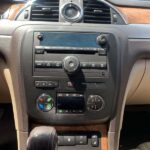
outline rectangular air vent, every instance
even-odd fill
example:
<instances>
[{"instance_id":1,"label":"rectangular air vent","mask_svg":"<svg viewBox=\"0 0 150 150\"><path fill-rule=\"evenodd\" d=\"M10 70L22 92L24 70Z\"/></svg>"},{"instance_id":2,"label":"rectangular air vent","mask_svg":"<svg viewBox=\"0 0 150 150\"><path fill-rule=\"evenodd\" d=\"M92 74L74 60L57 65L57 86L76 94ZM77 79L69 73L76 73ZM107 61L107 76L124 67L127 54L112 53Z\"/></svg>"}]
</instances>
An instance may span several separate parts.
<instances>
[{"instance_id":1,"label":"rectangular air vent","mask_svg":"<svg viewBox=\"0 0 150 150\"><path fill-rule=\"evenodd\" d=\"M111 18L110 7L104 3L99 1L100 0L84 0L84 22L86 23L90 23L105 24L111 24Z\"/></svg>"},{"instance_id":2,"label":"rectangular air vent","mask_svg":"<svg viewBox=\"0 0 150 150\"><path fill-rule=\"evenodd\" d=\"M31 15L30 20L35 21L45 21L58 22L59 20L59 0L51 0L49 1L45 1L33 4L31 8Z\"/></svg>"}]
</instances>

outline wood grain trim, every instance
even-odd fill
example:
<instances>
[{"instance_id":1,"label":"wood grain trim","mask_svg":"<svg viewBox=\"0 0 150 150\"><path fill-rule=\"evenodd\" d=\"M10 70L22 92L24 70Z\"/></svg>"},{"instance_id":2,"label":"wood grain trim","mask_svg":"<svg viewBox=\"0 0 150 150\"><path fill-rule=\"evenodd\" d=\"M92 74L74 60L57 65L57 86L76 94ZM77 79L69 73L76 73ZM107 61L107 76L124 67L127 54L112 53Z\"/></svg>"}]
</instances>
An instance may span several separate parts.
<instances>
[{"instance_id":1,"label":"wood grain trim","mask_svg":"<svg viewBox=\"0 0 150 150\"><path fill-rule=\"evenodd\" d=\"M142 8L125 7L117 7L117 8L122 14L125 18L127 23L130 24L150 24L150 9Z\"/></svg>"},{"instance_id":2,"label":"wood grain trim","mask_svg":"<svg viewBox=\"0 0 150 150\"><path fill-rule=\"evenodd\" d=\"M8 10L9 11L8 14L8 18L5 19L14 20L18 12L23 8L25 4L15 4L7 3L3 3L1 4L0 5L0 14L2 14L6 12Z\"/></svg>"},{"instance_id":3,"label":"wood grain trim","mask_svg":"<svg viewBox=\"0 0 150 150\"><path fill-rule=\"evenodd\" d=\"M67 131L75 131L73 132L78 131L99 131L101 132L101 136L102 136L100 140L102 141L100 141L101 143L101 149L99 150L108 150L108 142L107 129L107 125L103 124L99 124L101 125L91 125L75 126L55 126L56 131L59 131L57 132L61 131L65 132L65 131L69 132ZM34 127L32 128L36 127L41 125L33 125L32 127Z\"/></svg>"},{"instance_id":4,"label":"wood grain trim","mask_svg":"<svg viewBox=\"0 0 150 150\"><path fill-rule=\"evenodd\" d=\"M14 20L18 12L23 8L25 4L13 4L15 5L11 5L9 12L8 20L9 19L10 20Z\"/></svg>"},{"instance_id":5,"label":"wood grain trim","mask_svg":"<svg viewBox=\"0 0 150 150\"><path fill-rule=\"evenodd\" d=\"M150 24L150 9L145 8L123 7L114 6L117 10L121 12L125 19L128 24ZM1 4L0 7L0 13L4 13L9 7L9 14L8 19L13 20L14 20L18 12L23 8L25 4L16 4L12 5L9 3L5 4Z\"/></svg>"}]
</instances>

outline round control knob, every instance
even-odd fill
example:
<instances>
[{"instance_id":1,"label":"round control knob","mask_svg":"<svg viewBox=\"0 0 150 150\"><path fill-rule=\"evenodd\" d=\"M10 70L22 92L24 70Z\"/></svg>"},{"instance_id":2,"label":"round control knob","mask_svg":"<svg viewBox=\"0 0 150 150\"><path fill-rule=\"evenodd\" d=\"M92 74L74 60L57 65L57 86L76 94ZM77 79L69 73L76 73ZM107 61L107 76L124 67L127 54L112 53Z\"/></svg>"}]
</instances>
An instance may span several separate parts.
<instances>
[{"instance_id":1,"label":"round control knob","mask_svg":"<svg viewBox=\"0 0 150 150\"><path fill-rule=\"evenodd\" d=\"M44 38L43 34L38 34L37 37L38 40L42 41Z\"/></svg>"},{"instance_id":2,"label":"round control knob","mask_svg":"<svg viewBox=\"0 0 150 150\"><path fill-rule=\"evenodd\" d=\"M105 105L103 98L101 96L97 95L90 95L87 102L87 106L88 110L97 111L99 111L103 109L104 107L104 103Z\"/></svg>"},{"instance_id":3,"label":"round control knob","mask_svg":"<svg viewBox=\"0 0 150 150\"><path fill-rule=\"evenodd\" d=\"M73 73L77 72L80 66L80 63L77 57L73 56L66 56L68 57L64 58L63 63L64 70L69 74L73 74Z\"/></svg>"},{"instance_id":4,"label":"round control knob","mask_svg":"<svg viewBox=\"0 0 150 150\"><path fill-rule=\"evenodd\" d=\"M49 111L53 108L54 104L53 98L49 95L45 93L41 94L37 99L37 105L38 109L45 112Z\"/></svg>"},{"instance_id":5,"label":"round control knob","mask_svg":"<svg viewBox=\"0 0 150 150\"><path fill-rule=\"evenodd\" d=\"M107 40L106 36L102 34L103 35L99 35L97 38L97 43L102 46L107 44Z\"/></svg>"}]
</instances>

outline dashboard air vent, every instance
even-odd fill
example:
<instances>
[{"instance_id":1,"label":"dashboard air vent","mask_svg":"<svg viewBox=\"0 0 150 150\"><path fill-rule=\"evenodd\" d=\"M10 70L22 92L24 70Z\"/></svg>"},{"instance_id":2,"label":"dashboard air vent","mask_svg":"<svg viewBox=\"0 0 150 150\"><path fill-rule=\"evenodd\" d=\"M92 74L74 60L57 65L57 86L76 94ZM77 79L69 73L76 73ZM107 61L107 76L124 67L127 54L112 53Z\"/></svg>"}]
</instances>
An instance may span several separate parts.
<instances>
[{"instance_id":1,"label":"dashboard air vent","mask_svg":"<svg viewBox=\"0 0 150 150\"><path fill-rule=\"evenodd\" d=\"M99 0L84 0L84 22L86 23L90 23L105 24L111 24L111 20L110 7L104 3Z\"/></svg>"},{"instance_id":2,"label":"dashboard air vent","mask_svg":"<svg viewBox=\"0 0 150 150\"><path fill-rule=\"evenodd\" d=\"M45 1L33 4L31 8L31 15L30 20L35 21L45 21L58 22L59 20L59 0L51 0L49 1Z\"/></svg>"}]
</instances>

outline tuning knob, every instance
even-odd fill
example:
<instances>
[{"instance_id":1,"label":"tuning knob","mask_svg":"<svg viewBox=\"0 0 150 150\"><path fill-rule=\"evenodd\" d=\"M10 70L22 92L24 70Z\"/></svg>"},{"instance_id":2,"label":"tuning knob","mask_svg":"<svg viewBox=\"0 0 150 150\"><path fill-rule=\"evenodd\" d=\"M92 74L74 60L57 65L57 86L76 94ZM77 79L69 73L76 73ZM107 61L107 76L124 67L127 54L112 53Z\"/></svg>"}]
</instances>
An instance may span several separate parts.
<instances>
[{"instance_id":1,"label":"tuning knob","mask_svg":"<svg viewBox=\"0 0 150 150\"><path fill-rule=\"evenodd\" d=\"M64 70L69 74L73 74L77 72L80 66L80 63L77 57L73 56L66 56L68 57L64 58L63 63Z\"/></svg>"}]
</instances>

